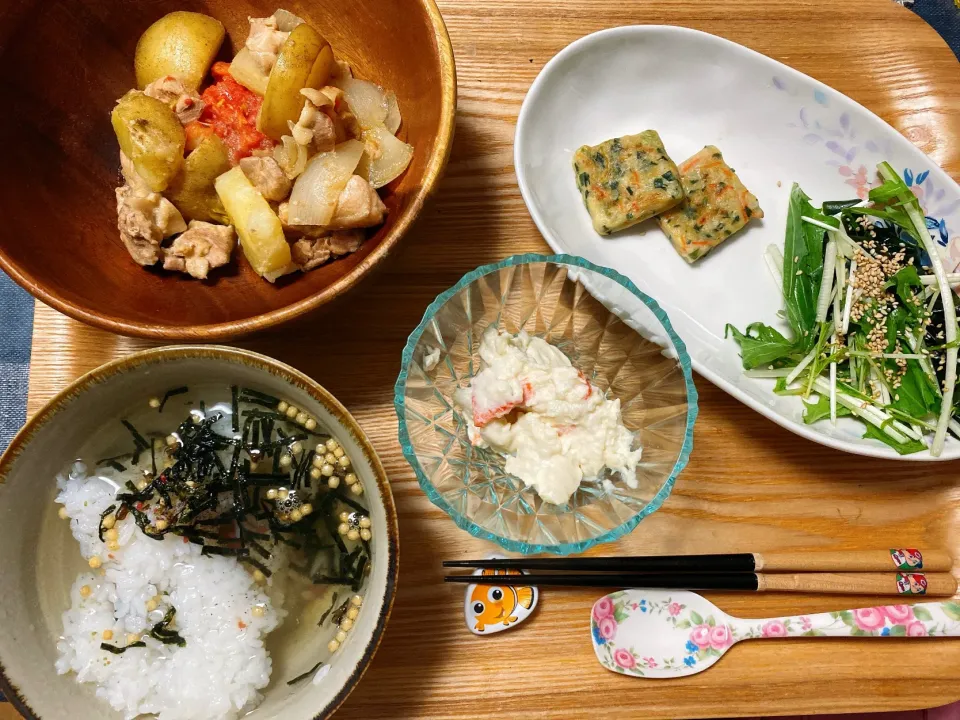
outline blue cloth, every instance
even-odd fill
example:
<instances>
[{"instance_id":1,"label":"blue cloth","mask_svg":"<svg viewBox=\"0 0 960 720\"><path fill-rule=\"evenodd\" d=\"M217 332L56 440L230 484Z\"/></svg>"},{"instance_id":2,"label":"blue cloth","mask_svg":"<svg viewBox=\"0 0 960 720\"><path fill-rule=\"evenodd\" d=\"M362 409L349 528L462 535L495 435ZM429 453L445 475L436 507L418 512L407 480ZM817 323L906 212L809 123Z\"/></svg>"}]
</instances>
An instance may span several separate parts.
<instances>
[{"instance_id":1,"label":"blue cloth","mask_svg":"<svg viewBox=\"0 0 960 720\"><path fill-rule=\"evenodd\" d=\"M10 441L25 421L25 408L28 384L34 304L31 297L4 274L0 271L0 337L3 341L0 345L0 451L4 450Z\"/></svg>"},{"instance_id":2,"label":"blue cloth","mask_svg":"<svg viewBox=\"0 0 960 720\"><path fill-rule=\"evenodd\" d=\"M916 0L910 8L934 28L944 39L960 60L960 11L952 0Z\"/></svg>"},{"instance_id":3,"label":"blue cloth","mask_svg":"<svg viewBox=\"0 0 960 720\"><path fill-rule=\"evenodd\" d=\"M10 440L24 423L29 371L34 304L32 298L4 274L0 271L0 337L3 341L0 345L0 453L6 448ZM0 693L0 703L6 699Z\"/></svg>"}]
</instances>

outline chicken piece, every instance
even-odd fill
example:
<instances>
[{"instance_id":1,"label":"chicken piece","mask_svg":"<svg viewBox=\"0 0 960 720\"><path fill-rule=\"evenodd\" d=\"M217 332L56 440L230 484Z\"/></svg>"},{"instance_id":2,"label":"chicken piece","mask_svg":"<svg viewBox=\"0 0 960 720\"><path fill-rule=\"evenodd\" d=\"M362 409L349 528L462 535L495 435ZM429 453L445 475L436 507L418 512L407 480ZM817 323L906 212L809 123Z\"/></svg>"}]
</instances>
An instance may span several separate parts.
<instances>
[{"instance_id":1,"label":"chicken piece","mask_svg":"<svg viewBox=\"0 0 960 720\"><path fill-rule=\"evenodd\" d=\"M358 250L362 245L365 238L364 233L358 230L333 232L327 239L327 246L335 256L339 256L349 254Z\"/></svg>"},{"instance_id":2,"label":"chicken piece","mask_svg":"<svg viewBox=\"0 0 960 720\"><path fill-rule=\"evenodd\" d=\"M189 123L198 120L205 106L200 95L185 88L180 80L172 75L168 75L152 82L143 90L147 96L157 99L166 104L174 111L183 126Z\"/></svg>"},{"instance_id":3,"label":"chicken piece","mask_svg":"<svg viewBox=\"0 0 960 720\"><path fill-rule=\"evenodd\" d=\"M367 180L358 175L353 175L348 182L339 196L337 206L328 228L332 230L370 227L381 224L384 220L387 210L377 192Z\"/></svg>"},{"instance_id":4,"label":"chicken piece","mask_svg":"<svg viewBox=\"0 0 960 720\"><path fill-rule=\"evenodd\" d=\"M301 271L306 272L327 262L333 254L325 242L326 238L313 238L303 237L295 242L291 247L292 261L298 266Z\"/></svg>"},{"instance_id":5,"label":"chicken piece","mask_svg":"<svg viewBox=\"0 0 960 720\"><path fill-rule=\"evenodd\" d=\"M235 243L234 227L192 220L186 231L174 240L170 247L163 249L164 269L188 273L192 277L203 280L207 278L210 269L222 266L229 262Z\"/></svg>"},{"instance_id":6,"label":"chicken piece","mask_svg":"<svg viewBox=\"0 0 960 720\"><path fill-rule=\"evenodd\" d=\"M327 86L320 90L312 88L304 88L300 90L300 94L306 98L318 109L330 106L335 106L338 97L337 93L342 94L341 90ZM334 94L328 91L336 91Z\"/></svg>"},{"instance_id":7,"label":"chicken piece","mask_svg":"<svg viewBox=\"0 0 960 720\"><path fill-rule=\"evenodd\" d=\"M131 160L122 151L120 154L121 168L121 172L127 185L136 197L145 197L153 192L142 177L136 170Z\"/></svg>"},{"instance_id":8,"label":"chicken piece","mask_svg":"<svg viewBox=\"0 0 960 720\"><path fill-rule=\"evenodd\" d=\"M165 238L184 231L187 227L179 211L165 198L158 193L138 194L129 184L116 189L118 217L118 227L122 241L133 259L140 265L147 266L155 264L159 258L161 241Z\"/></svg>"},{"instance_id":9,"label":"chicken piece","mask_svg":"<svg viewBox=\"0 0 960 720\"><path fill-rule=\"evenodd\" d=\"M270 74L276 62L280 49L289 37L289 33L280 31L275 17L271 16L264 18L249 18L251 29L245 45L266 75Z\"/></svg>"},{"instance_id":10,"label":"chicken piece","mask_svg":"<svg viewBox=\"0 0 960 720\"><path fill-rule=\"evenodd\" d=\"M338 141L338 138L334 121L325 110L332 110L332 105L320 109L308 98L297 122L291 129L291 134L297 144L307 149L310 156L314 154L333 150Z\"/></svg>"},{"instance_id":11,"label":"chicken piece","mask_svg":"<svg viewBox=\"0 0 960 720\"><path fill-rule=\"evenodd\" d=\"M292 183L278 163L273 157L265 156L255 156L241 159L239 165L245 175L266 200L276 202L284 200L290 195Z\"/></svg>"},{"instance_id":12,"label":"chicken piece","mask_svg":"<svg viewBox=\"0 0 960 720\"><path fill-rule=\"evenodd\" d=\"M295 242L291 248L293 262L304 272L308 271L325 263L332 257L348 254L354 252L360 248L364 239L363 233L359 231L346 231L320 237L303 237Z\"/></svg>"}]
</instances>

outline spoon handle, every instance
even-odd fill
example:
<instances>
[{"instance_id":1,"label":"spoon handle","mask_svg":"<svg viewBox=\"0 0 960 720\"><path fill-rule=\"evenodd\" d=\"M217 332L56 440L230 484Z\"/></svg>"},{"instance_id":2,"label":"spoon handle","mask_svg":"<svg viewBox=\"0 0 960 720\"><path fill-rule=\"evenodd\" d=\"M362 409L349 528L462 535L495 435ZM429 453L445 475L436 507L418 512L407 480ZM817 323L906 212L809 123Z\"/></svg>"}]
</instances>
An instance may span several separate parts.
<instances>
[{"instance_id":1,"label":"spoon handle","mask_svg":"<svg viewBox=\"0 0 960 720\"><path fill-rule=\"evenodd\" d=\"M951 601L905 605L888 605L823 613L756 620L734 620L731 629L736 640L759 638L779 638L812 636L835 637L909 637L960 636L960 603Z\"/></svg>"}]
</instances>

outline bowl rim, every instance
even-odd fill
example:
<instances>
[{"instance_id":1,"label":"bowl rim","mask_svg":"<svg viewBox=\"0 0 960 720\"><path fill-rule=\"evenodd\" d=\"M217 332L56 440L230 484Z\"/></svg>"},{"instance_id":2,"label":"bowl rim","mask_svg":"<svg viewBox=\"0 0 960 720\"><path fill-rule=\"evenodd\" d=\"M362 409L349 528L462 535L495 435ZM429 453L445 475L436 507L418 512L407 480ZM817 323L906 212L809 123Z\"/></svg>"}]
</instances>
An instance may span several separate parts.
<instances>
[{"instance_id":1,"label":"bowl rim","mask_svg":"<svg viewBox=\"0 0 960 720\"><path fill-rule=\"evenodd\" d=\"M435 0L419 0L432 25L437 48L442 92L439 129L436 135L437 145L424 172L424 178L413 191L411 203L395 225L381 240L369 255L348 273L320 291L291 304L243 319L208 324L176 326L165 325L160 321L142 321L126 320L97 313L60 294L56 287L43 285L11 259L0 244L0 268L37 299L80 322L125 336L172 341L221 341L233 339L282 324L317 309L351 290L391 253L419 216L427 199L433 195L452 151L457 101L457 78L453 49L445 23Z\"/></svg>"},{"instance_id":2,"label":"bowl rim","mask_svg":"<svg viewBox=\"0 0 960 720\"><path fill-rule=\"evenodd\" d=\"M666 313L654 299L642 291L627 277L612 269L596 265L578 256L563 254L545 255L532 253L511 256L499 262L482 266L466 274L453 286L441 294L428 306L420 323L408 338L401 360L401 370L395 385L394 406L398 421L398 435L403 455L414 470L421 488L433 504L448 514L458 526L475 537L497 543L506 550L526 555L545 553L564 555L580 553L593 546L613 541L629 533L646 517L659 509L671 492L677 478L687 464L693 448L693 432L698 410L698 394L693 380L691 360L682 339L677 335ZM405 397L407 378L414 351L423 333L441 307L456 294L479 278L505 268L534 263L550 263L576 266L598 273L618 283L637 297L654 313L675 346L687 393L686 429L680 452L670 474L657 493L640 512L612 530L588 540L552 545L524 542L503 537L481 527L451 507L429 480L415 452L405 420Z\"/></svg>"},{"instance_id":3,"label":"bowl rim","mask_svg":"<svg viewBox=\"0 0 960 720\"><path fill-rule=\"evenodd\" d=\"M399 527L397 511L389 480L381 461L372 444L354 417L331 393L314 380L294 367L265 355L244 349L217 345L172 345L140 351L106 363L83 374L45 403L20 429L0 457L0 489L4 484L12 468L44 425L77 397L116 375L133 372L145 367L179 359L208 359L249 366L276 376L302 390L327 409L340 425L351 434L360 447L373 472L386 516L387 536L385 545L386 580L384 602L380 608L376 623L357 664L333 698L313 716L313 720L322 720L331 716L343 703L360 682L380 645L395 602L399 575ZM27 720L42 720L8 677L0 657L0 691Z\"/></svg>"}]
</instances>

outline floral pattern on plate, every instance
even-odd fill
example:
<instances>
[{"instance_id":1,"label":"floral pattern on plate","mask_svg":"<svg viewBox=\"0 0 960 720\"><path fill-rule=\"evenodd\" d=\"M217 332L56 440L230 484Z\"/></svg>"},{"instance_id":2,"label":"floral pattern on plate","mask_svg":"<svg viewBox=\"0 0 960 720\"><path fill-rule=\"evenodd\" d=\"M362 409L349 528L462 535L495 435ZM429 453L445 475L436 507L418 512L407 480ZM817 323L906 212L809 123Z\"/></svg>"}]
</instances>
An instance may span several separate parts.
<instances>
[{"instance_id":1,"label":"floral pattern on plate","mask_svg":"<svg viewBox=\"0 0 960 720\"><path fill-rule=\"evenodd\" d=\"M837 116L831 109L828 95L823 90L814 90L810 102L801 105L794 120L786 124L802 133L802 140L806 145L822 147L825 164L836 168L844 181L861 200L866 200L870 189L880 184L874 168L891 153L890 142L881 138L869 137L855 126L849 113L843 111ZM960 266L960 240L955 235L960 223L957 213L960 208L960 200L948 195L947 188L937 186L928 169L906 167L897 169L918 198L925 213L927 228L940 247L944 248L943 255L950 272ZM772 80L773 88L795 96L801 93L780 77L774 76Z\"/></svg>"}]
</instances>

